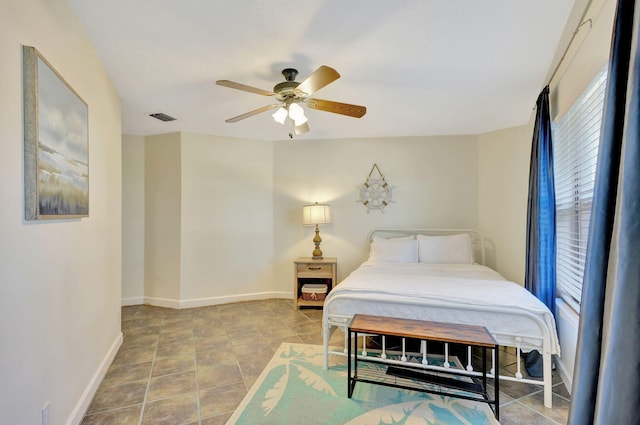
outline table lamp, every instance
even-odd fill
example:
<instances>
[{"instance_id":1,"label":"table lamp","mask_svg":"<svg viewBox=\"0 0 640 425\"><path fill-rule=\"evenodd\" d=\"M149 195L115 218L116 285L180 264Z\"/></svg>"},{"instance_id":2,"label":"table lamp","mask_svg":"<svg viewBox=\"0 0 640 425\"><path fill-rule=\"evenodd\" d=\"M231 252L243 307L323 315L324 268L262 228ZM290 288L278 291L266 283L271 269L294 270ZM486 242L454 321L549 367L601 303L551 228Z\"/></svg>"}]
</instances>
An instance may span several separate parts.
<instances>
[{"instance_id":1,"label":"table lamp","mask_svg":"<svg viewBox=\"0 0 640 425\"><path fill-rule=\"evenodd\" d=\"M330 206L326 204L316 204L303 206L303 225L315 225L315 236L313 240L315 247L312 256L313 259L323 259L323 254L320 248L321 238L319 234L319 224L327 224L331 222Z\"/></svg>"}]
</instances>

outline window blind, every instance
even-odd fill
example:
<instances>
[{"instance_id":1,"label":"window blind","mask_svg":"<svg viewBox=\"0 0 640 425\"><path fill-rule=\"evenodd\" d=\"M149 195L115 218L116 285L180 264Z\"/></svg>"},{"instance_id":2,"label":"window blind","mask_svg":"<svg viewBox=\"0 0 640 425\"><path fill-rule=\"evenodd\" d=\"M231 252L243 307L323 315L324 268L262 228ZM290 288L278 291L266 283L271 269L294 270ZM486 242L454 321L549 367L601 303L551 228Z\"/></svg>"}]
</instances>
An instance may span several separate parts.
<instances>
[{"instance_id":1,"label":"window blind","mask_svg":"<svg viewBox=\"0 0 640 425\"><path fill-rule=\"evenodd\" d=\"M606 64L597 74L562 119L553 124L554 171L556 198L556 228L557 234L556 279L557 295L579 313L587 245L589 225L604 103L607 75Z\"/></svg>"}]
</instances>

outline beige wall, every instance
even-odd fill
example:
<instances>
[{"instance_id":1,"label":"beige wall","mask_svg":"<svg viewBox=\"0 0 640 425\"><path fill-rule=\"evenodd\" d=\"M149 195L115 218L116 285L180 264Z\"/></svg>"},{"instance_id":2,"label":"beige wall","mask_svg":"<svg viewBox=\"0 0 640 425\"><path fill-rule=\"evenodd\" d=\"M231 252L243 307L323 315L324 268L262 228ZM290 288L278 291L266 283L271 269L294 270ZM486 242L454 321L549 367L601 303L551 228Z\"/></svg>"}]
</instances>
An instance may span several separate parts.
<instances>
[{"instance_id":1,"label":"beige wall","mask_svg":"<svg viewBox=\"0 0 640 425\"><path fill-rule=\"evenodd\" d=\"M608 61L616 2L612 0L594 0L586 14L584 22L567 52L565 59L559 67L553 80L550 85L550 92L551 114L553 120L561 118L603 65Z\"/></svg>"},{"instance_id":2,"label":"beige wall","mask_svg":"<svg viewBox=\"0 0 640 425\"><path fill-rule=\"evenodd\" d=\"M533 120L527 125L479 135L478 162L478 228L487 238L487 264L502 274L509 280L524 284L526 249L526 223L530 156L533 131Z\"/></svg>"},{"instance_id":3,"label":"beige wall","mask_svg":"<svg viewBox=\"0 0 640 425\"><path fill-rule=\"evenodd\" d=\"M0 94L0 168L2 175L0 188L0 422L15 425L41 424L41 409L50 402L50 425L78 423L120 342L121 254L121 120L120 99L89 42L66 2L61 0L13 0L3 2L0 17ZM88 104L89 134L90 213L88 218L29 222L24 221L23 182L22 44L35 46L84 100Z\"/></svg>"},{"instance_id":4,"label":"beige wall","mask_svg":"<svg viewBox=\"0 0 640 425\"><path fill-rule=\"evenodd\" d=\"M180 286L181 228L182 185L181 180L181 138L179 132L164 135L145 137L144 169L145 173L145 230L144 234L145 260L144 272L145 280L145 295L157 305L171 305L172 301L181 298Z\"/></svg>"},{"instance_id":5,"label":"beige wall","mask_svg":"<svg viewBox=\"0 0 640 425\"><path fill-rule=\"evenodd\" d=\"M144 300L145 288L144 289L145 221L145 138L141 136L122 135L122 214L123 218L122 223L122 295L123 305L129 305L142 304Z\"/></svg>"},{"instance_id":6,"label":"beige wall","mask_svg":"<svg viewBox=\"0 0 640 425\"><path fill-rule=\"evenodd\" d=\"M181 281L181 301L187 305L202 305L232 301L239 295L246 297L274 297L272 283L273 239L273 155L272 142L258 141L182 133L182 168Z\"/></svg>"}]
</instances>

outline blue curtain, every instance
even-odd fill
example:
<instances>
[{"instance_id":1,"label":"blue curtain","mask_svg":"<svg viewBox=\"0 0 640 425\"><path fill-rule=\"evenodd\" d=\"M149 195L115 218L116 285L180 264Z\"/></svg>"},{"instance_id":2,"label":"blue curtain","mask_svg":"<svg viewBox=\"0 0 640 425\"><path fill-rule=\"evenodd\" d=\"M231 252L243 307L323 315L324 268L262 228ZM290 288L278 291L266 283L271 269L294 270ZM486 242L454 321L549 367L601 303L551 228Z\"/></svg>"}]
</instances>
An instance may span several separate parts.
<instances>
[{"instance_id":1,"label":"blue curtain","mask_svg":"<svg viewBox=\"0 0 640 425\"><path fill-rule=\"evenodd\" d=\"M525 287L544 303L555 316L556 282L555 262L556 250L556 223L551 124L549 109L549 89L547 85L540 94L537 100L537 108L531 154L527 219L527 241L525 283Z\"/></svg>"},{"instance_id":2,"label":"blue curtain","mask_svg":"<svg viewBox=\"0 0 640 425\"><path fill-rule=\"evenodd\" d=\"M602 425L638 423L640 419L640 306L640 59L639 37L640 8L635 0L618 0L611 49L603 125L599 150L584 277L577 350L568 425Z\"/></svg>"}]
</instances>

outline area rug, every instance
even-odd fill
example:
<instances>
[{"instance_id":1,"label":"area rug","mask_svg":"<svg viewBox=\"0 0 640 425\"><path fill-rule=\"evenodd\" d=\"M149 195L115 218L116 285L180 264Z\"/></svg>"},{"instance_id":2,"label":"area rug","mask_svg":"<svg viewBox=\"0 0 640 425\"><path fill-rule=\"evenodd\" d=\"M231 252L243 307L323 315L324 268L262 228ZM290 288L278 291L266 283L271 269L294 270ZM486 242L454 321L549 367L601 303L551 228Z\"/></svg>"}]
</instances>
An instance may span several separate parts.
<instances>
[{"instance_id":1,"label":"area rug","mask_svg":"<svg viewBox=\"0 0 640 425\"><path fill-rule=\"evenodd\" d=\"M226 425L330 425L383 425L393 424L416 425L498 425L492 411L487 404L425 393L358 382L351 399L347 398L347 369L345 357L331 356L330 367L327 371L323 367L323 346L283 343L277 351L254 385L228 421ZM363 367L384 367L376 364L362 364Z\"/></svg>"}]
</instances>

